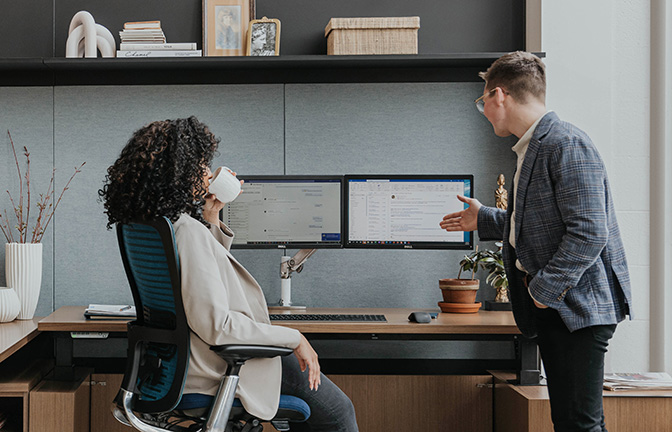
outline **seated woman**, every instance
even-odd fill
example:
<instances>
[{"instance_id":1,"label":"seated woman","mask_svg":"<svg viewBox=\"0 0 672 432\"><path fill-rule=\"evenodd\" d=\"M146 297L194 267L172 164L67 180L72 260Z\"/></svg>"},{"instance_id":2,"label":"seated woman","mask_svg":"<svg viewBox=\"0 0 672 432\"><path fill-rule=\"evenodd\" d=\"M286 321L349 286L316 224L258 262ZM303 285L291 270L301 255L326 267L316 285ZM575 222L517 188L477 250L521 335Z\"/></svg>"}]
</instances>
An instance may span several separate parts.
<instances>
[{"instance_id":1,"label":"seated woman","mask_svg":"<svg viewBox=\"0 0 672 432\"><path fill-rule=\"evenodd\" d=\"M257 344L283 346L294 349L294 355L278 358L249 360L241 370L237 396L249 413L265 420L272 418L276 412L280 393L296 396L306 401L312 410L309 421L292 425L292 431L357 431L354 409L350 400L340 389L321 373L317 355L305 337L297 330L271 325L263 292L253 277L229 252L234 233L218 219L224 205L207 192L212 175L210 165L220 142L203 123L191 117L186 119L168 120L154 122L136 131L117 160L108 170L104 187L99 191L108 217L108 228L117 223L126 223L133 220L152 220L165 216L173 222L181 270L182 292L184 307L191 332L191 355L184 393L202 393L214 395L227 364L208 347L213 345L232 344Z\"/></svg>"}]
</instances>

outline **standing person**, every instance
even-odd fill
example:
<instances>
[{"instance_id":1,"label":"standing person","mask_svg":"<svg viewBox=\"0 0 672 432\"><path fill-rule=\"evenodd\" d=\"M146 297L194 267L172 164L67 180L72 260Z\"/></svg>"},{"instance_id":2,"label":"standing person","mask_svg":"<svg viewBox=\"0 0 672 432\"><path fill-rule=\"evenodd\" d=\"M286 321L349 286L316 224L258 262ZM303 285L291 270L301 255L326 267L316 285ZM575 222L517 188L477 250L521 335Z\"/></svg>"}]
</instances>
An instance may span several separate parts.
<instances>
[{"instance_id":1,"label":"standing person","mask_svg":"<svg viewBox=\"0 0 672 432\"><path fill-rule=\"evenodd\" d=\"M276 345L293 349L295 354L279 358L249 360L241 370L236 395L249 413L264 420L272 418L277 410L280 393L296 396L306 401L312 411L306 423L292 423L292 431L354 432L358 430L353 406L349 398L321 372L317 354L304 336L296 330L272 325L262 290L254 278L229 252L234 233L219 219L219 212L226 205L207 192L212 176L210 166L219 142L206 126L193 117L184 119L156 121L136 131L108 171L104 188L99 191L108 217L108 228L117 223L128 223L135 220L150 221L166 216L173 223L180 266L183 303L190 331L190 359L184 393L200 393L214 395L227 368L226 362L208 348L213 345L234 344Z\"/></svg>"},{"instance_id":2,"label":"standing person","mask_svg":"<svg viewBox=\"0 0 672 432\"><path fill-rule=\"evenodd\" d=\"M514 135L520 139L512 149L517 155L517 165L513 181L512 198L507 211L481 205L478 200L459 197L469 208L445 216L439 225L448 231L478 231L481 240L503 240L503 258L510 286L513 311L518 327L526 337L536 337L545 368L555 431L606 431L602 403L604 356L617 324L628 314L632 317L629 274L604 164L596 148L586 133L559 118L545 107L545 66L538 57L526 52L514 52L502 56L480 75L486 81L483 95L476 100L477 107L491 123L498 137Z\"/></svg>"}]
</instances>

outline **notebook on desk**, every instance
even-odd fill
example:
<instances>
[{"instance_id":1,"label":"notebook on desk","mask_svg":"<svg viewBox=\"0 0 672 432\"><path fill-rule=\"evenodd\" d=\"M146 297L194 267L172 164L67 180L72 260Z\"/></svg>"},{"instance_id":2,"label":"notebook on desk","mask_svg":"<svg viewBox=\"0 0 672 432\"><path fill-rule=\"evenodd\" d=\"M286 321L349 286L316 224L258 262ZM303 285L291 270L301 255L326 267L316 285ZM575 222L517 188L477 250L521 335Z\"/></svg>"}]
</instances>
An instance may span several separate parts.
<instances>
[{"instance_id":1,"label":"notebook on desk","mask_svg":"<svg viewBox=\"0 0 672 432\"><path fill-rule=\"evenodd\" d=\"M99 319L104 320L117 319L126 320L136 318L136 311L134 306L128 305L112 305L90 304L88 308L85 309L84 315L86 319Z\"/></svg>"}]
</instances>

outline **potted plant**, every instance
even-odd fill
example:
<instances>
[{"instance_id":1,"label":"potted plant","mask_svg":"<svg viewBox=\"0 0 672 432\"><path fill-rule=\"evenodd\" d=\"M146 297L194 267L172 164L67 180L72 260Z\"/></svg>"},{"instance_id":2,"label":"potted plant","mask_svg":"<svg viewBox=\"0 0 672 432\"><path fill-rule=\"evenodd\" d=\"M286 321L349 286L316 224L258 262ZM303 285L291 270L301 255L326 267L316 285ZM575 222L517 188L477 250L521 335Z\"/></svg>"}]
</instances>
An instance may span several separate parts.
<instances>
[{"instance_id":1,"label":"potted plant","mask_svg":"<svg viewBox=\"0 0 672 432\"><path fill-rule=\"evenodd\" d=\"M496 242L497 250L479 250L478 245L473 252L465 256L460 262L460 267L457 279L441 279L439 283L442 290L443 297L445 302L454 303L474 303L479 285L479 281L475 278L475 274L480 268L488 272L486 282L495 288L497 292L494 303L509 303L508 286L508 281L503 262L502 255L502 242ZM460 279L462 271L471 271L471 279Z\"/></svg>"},{"instance_id":2,"label":"potted plant","mask_svg":"<svg viewBox=\"0 0 672 432\"><path fill-rule=\"evenodd\" d=\"M461 260L457 278L439 279L439 285L445 303L464 303L473 304L475 300L480 284L479 280L474 278L479 266L478 264L482 253L478 249L477 245L475 251L467 255ZM471 279L461 279L462 271L466 272L471 271Z\"/></svg>"},{"instance_id":3,"label":"potted plant","mask_svg":"<svg viewBox=\"0 0 672 432\"><path fill-rule=\"evenodd\" d=\"M496 295L494 301L485 301L485 310L507 311L512 309L509 296L509 283L503 263L502 252L502 243L497 241L498 251L485 251L484 255L479 262L480 266L489 272L485 281L496 289Z\"/></svg>"},{"instance_id":4,"label":"potted plant","mask_svg":"<svg viewBox=\"0 0 672 432\"><path fill-rule=\"evenodd\" d=\"M7 241L5 248L5 260L6 280L8 287L14 289L19 298L20 308L17 319L32 319L38 302L42 275L42 239L66 190L77 173L81 172L84 162L78 167L68 181L57 199L54 190L54 180L55 168L52 172L51 180L45 194L40 194L36 201L37 213L32 229L29 229L31 204L30 154L24 145L23 149L26 160L26 169L23 175L10 132L7 131L17 170L19 189L18 195L13 195L7 190L13 212L11 216L3 208L0 214L0 228Z\"/></svg>"},{"instance_id":5,"label":"potted plant","mask_svg":"<svg viewBox=\"0 0 672 432\"><path fill-rule=\"evenodd\" d=\"M483 269L488 271L488 275L486 278L486 282L496 289L497 294L494 301L498 303L506 303L510 302L508 288L509 284L502 258L502 243L497 241L498 251L485 250L479 260L479 264Z\"/></svg>"}]
</instances>

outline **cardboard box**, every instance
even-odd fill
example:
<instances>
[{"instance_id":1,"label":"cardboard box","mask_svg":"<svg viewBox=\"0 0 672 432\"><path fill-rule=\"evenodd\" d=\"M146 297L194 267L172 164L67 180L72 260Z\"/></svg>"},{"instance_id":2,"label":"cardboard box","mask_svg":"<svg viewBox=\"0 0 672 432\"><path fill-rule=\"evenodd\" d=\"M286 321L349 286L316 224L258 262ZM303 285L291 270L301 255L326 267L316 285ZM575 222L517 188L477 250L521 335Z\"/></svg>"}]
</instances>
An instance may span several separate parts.
<instances>
[{"instance_id":1,"label":"cardboard box","mask_svg":"<svg viewBox=\"0 0 672 432\"><path fill-rule=\"evenodd\" d=\"M417 32L420 26L420 17L380 17L378 18L332 18L325 29L325 36L327 40L327 55L368 55L391 54L418 54L418 48Z\"/></svg>"}]
</instances>

